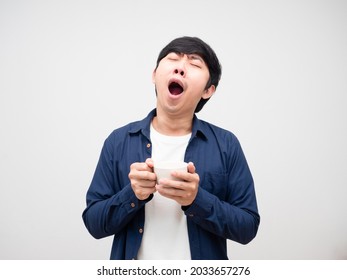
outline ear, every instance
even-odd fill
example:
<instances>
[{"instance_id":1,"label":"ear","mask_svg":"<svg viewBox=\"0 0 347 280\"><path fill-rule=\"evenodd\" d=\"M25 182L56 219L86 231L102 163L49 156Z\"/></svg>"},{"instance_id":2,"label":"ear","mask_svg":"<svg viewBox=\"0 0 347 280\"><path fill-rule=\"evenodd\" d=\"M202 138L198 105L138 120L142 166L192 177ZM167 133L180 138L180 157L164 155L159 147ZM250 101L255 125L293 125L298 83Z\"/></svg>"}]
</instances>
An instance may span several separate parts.
<instances>
[{"instance_id":1,"label":"ear","mask_svg":"<svg viewBox=\"0 0 347 280\"><path fill-rule=\"evenodd\" d=\"M155 70L154 68L152 75L152 81L154 85L155 83L156 69Z\"/></svg>"},{"instance_id":2,"label":"ear","mask_svg":"<svg viewBox=\"0 0 347 280\"><path fill-rule=\"evenodd\" d=\"M216 89L214 85L211 85L208 89L204 90L202 97L203 99L207 99L211 97L215 92Z\"/></svg>"}]
</instances>

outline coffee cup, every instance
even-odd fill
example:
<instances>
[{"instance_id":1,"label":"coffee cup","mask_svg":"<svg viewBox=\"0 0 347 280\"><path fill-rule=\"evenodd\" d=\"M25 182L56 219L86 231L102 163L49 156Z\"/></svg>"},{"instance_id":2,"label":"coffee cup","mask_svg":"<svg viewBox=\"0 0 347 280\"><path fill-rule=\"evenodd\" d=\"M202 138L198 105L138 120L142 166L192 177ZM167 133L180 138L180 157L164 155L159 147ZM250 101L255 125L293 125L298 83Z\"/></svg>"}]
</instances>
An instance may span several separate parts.
<instances>
[{"instance_id":1,"label":"coffee cup","mask_svg":"<svg viewBox=\"0 0 347 280\"><path fill-rule=\"evenodd\" d=\"M158 183L160 179L162 179L166 178L167 179L179 181L179 179L175 177L174 177L170 174L175 171L187 171L187 163L182 161L166 161L162 162L154 162L154 173L156 174Z\"/></svg>"}]
</instances>

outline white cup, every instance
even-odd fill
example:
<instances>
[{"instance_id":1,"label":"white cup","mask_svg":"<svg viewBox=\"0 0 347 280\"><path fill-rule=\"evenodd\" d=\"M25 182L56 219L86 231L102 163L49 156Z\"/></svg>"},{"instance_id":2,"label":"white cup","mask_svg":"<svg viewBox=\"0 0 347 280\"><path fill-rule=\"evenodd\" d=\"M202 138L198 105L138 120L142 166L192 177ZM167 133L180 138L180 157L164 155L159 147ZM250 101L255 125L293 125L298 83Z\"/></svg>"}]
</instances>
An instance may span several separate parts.
<instances>
[{"instance_id":1,"label":"white cup","mask_svg":"<svg viewBox=\"0 0 347 280\"><path fill-rule=\"evenodd\" d=\"M187 165L189 165L185 162L179 161L174 162L168 161L164 161L166 162L154 162L154 173L156 174L157 178L157 182L159 182L159 180L164 178L179 181L179 179L170 175L174 171L187 171Z\"/></svg>"}]
</instances>

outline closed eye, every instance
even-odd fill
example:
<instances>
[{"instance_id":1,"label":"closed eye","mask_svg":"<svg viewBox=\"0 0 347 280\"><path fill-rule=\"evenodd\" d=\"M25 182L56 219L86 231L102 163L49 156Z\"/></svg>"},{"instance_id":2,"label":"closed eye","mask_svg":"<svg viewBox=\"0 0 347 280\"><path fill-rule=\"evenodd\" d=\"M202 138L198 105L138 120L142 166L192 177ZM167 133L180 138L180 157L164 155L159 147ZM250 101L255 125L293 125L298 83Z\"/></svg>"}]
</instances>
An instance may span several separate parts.
<instances>
[{"instance_id":1,"label":"closed eye","mask_svg":"<svg viewBox=\"0 0 347 280\"><path fill-rule=\"evenodd\" d=\"M179 55L175 53L171 53L166 57L170 60L178 60L179 59Z\"/></svg>"},{"instance_id":2,"label":"closed eye","mask_svg":"<svg viewBox=\"0 0 347 280\"><path fill-rule=\"evenodd\" d=\"M195 63L191 63L191 65L198 68L202 68L203 67L199 64Z\"/></svg>"},{"instance_id":3,"label":"closed eye","mask_svg":"<svg viewBox=\"0 0 347 280\"><path fill-rule=\"evenodd\" d=\"M189 58L191 62L191 65L196 66L194 67L202 68L202 66L204 62L202 58L200 56L196 55L190 55Z\"/></svg>"}]
</instances>

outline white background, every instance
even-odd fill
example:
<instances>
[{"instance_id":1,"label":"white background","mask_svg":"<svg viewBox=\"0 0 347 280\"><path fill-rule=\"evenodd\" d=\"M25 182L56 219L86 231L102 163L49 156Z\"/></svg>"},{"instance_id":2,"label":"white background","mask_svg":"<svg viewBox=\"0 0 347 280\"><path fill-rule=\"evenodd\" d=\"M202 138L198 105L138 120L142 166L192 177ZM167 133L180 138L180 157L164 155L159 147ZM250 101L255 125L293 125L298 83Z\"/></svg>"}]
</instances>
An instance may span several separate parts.
<instances>
[{"instance_id":1,"label":"white background","mask_svg":"<svg viewBox=\"0 0 347 280\"><path fill-rule=\"evenodd\" d=\"M103 141L114 128L142 118L155 106L155 96L151 76L158 53L169 41L181 35L197 36L209 43L218 55L223 67L222 79L216 93L198 116L235 133L242 145L255 179L261 222L257 237L246 246L229 241L229 257L233 259L347 259L347 253L347 96L347 2L342 0L240 1L181 0L171 1L109 1L34 1L0 0L0 259L109 259L112 238L94 240L83 226L81 215L85 205L85 195L94 171Z\"/></svg>"}]
</instances>

